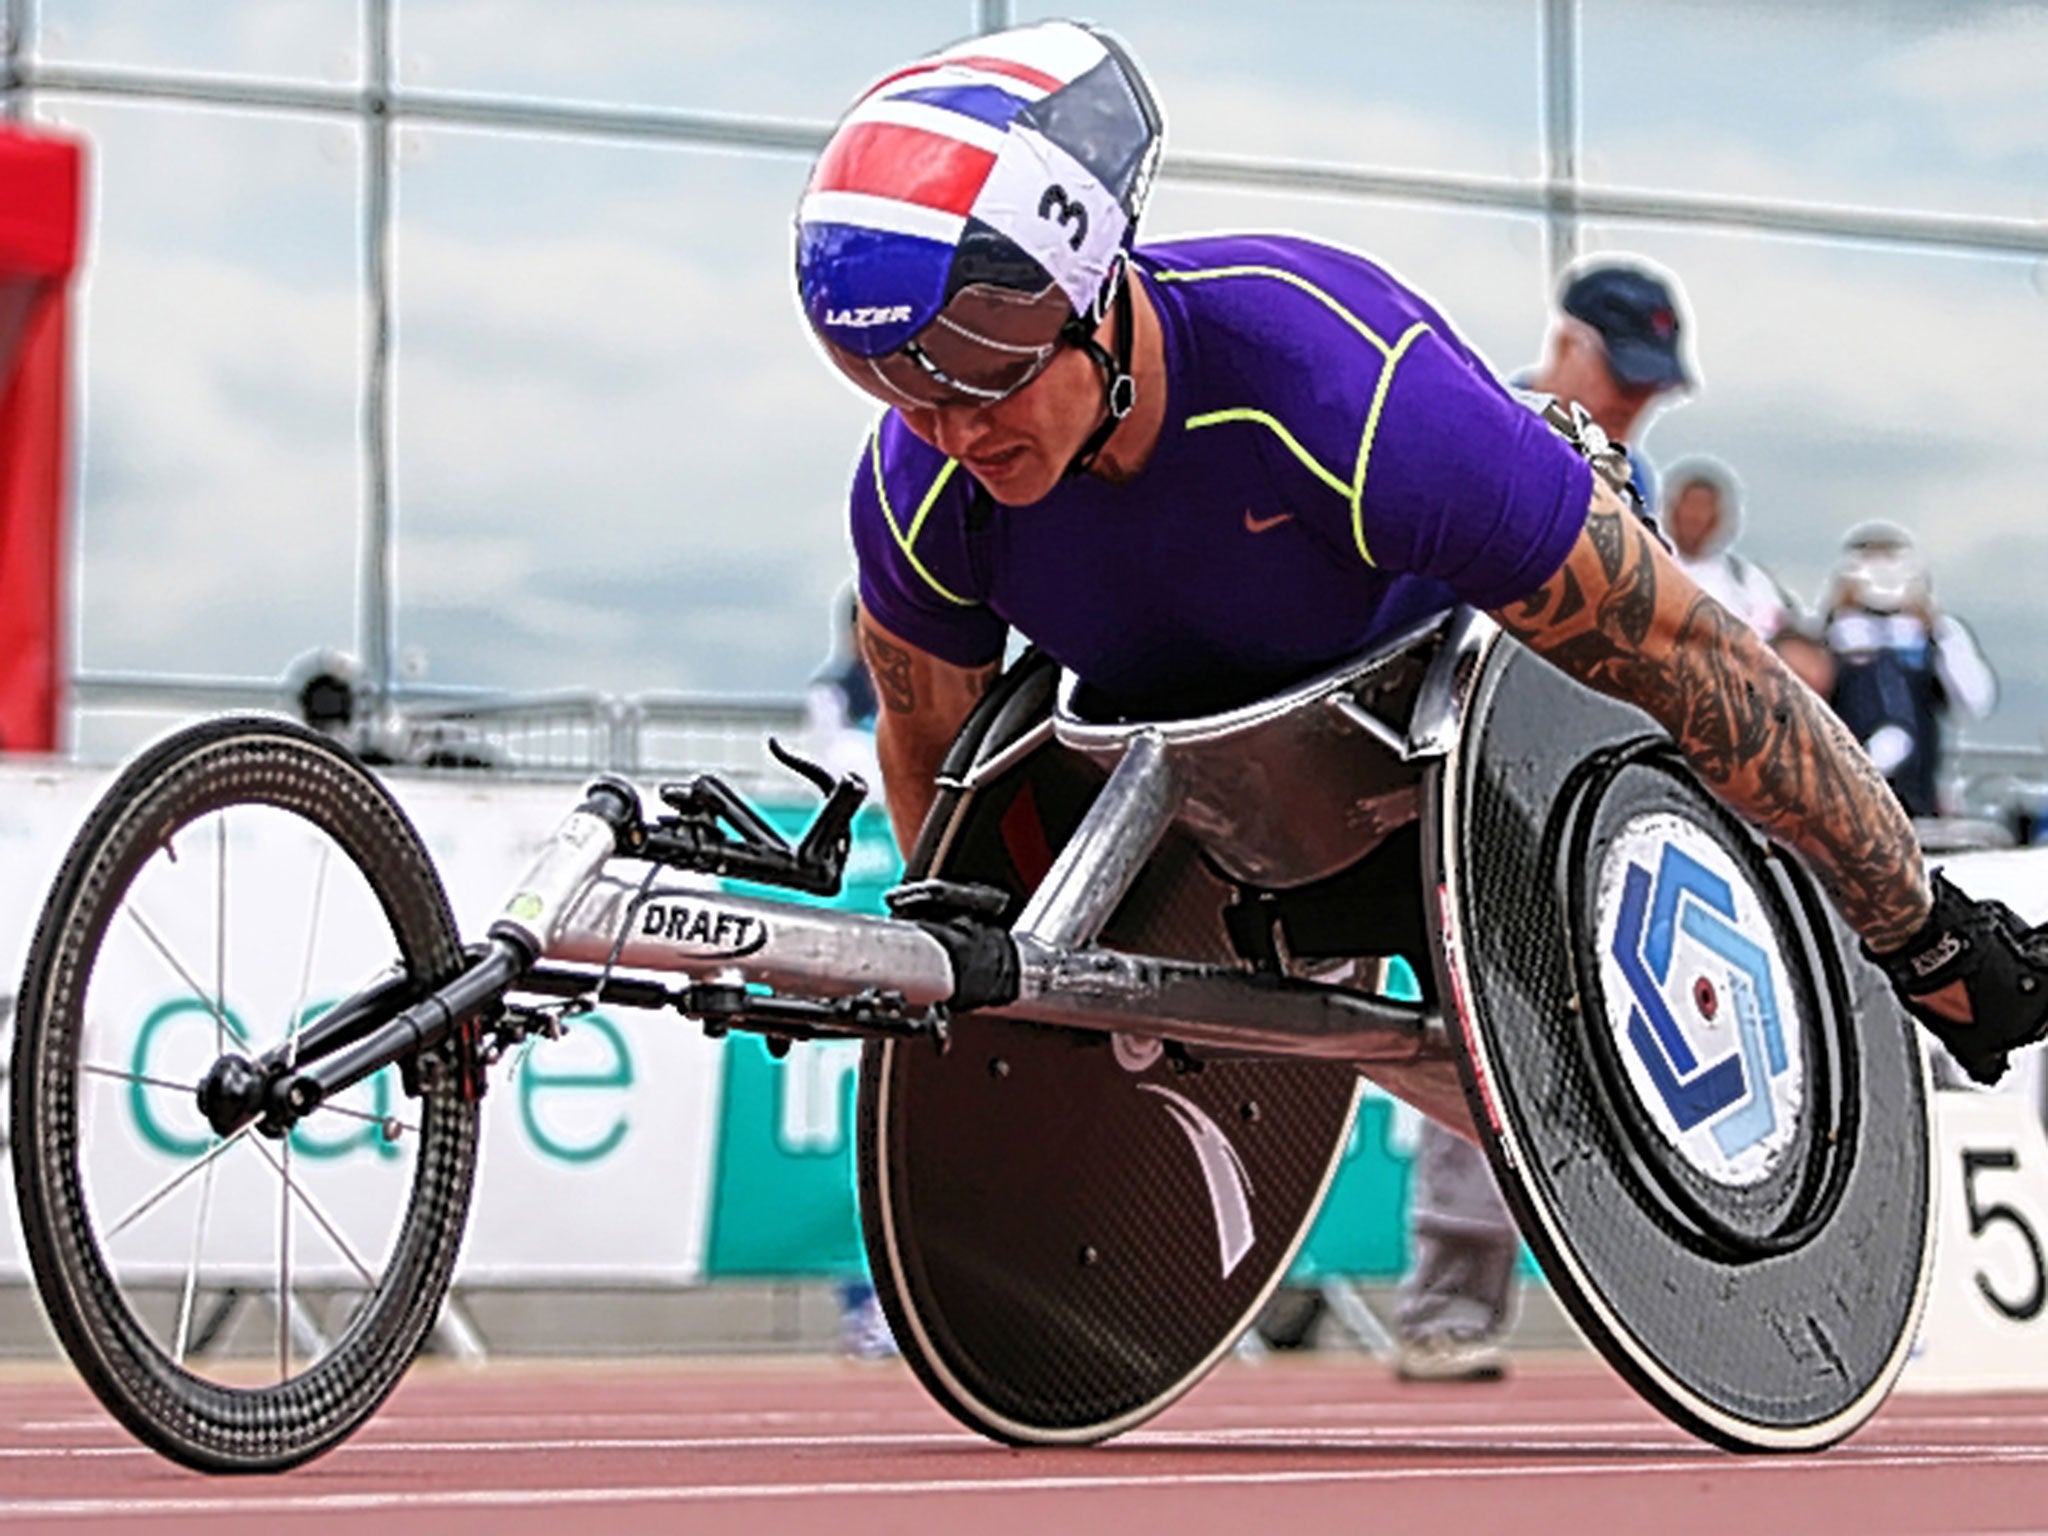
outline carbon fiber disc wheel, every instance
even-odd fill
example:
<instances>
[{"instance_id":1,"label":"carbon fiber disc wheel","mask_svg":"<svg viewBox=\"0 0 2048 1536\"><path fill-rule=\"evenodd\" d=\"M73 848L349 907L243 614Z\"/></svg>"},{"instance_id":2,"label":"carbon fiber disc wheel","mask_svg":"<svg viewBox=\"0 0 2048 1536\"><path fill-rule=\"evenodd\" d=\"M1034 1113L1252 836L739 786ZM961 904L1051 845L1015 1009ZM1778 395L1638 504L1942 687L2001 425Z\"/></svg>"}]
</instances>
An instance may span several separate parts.
<instances>
[{"instance_id":1,"label":"carbon fiber disc wheel","mask_svg":"<svg viewBox=\"0 0 2048 1536\"><path fill-rule=\"evenodd\" d=\"M1048 1445L1098 1442L1141 1424L1200 1381L1262 1309L1307 1234L1348 1137L1360 1080L1346 1063L1213 1060L1194 1072L1157 1042L969 1016L956 1021L949 1050L896 1042L870 1043L864 1052L858 1108L861 1207L870 1269L903 1357L937 1401L969 1428L1008 1444ZM945 843L938 874L1028 892L1087 807L1101 776L1050 747L976 792ZM1227 893L1183 834L1171 832L1104 933L1104 944L1131 952L1216 961L1233 960L1220 913Z\"/></svg>"},{"instance_id":2,"label":"carbon fiber disc wheel","mask_svg":"<svg viewBox=\"0 0 2048 1536\"><path fill-rule=\"evenodd\" d=\"M40 918L20 993L12 1079L13 1168L21 1220L36 1283L53 1329L88 1385L125 1426L165 1456L206 1471L279 1471L332 1447L377 1408L415 1355L447 1290L466 1215L476 1155L477 1112L440 1073L411 1098L391 1070L339 1096L279 1140L249 1128L222 1141L198 1114L194 1088L207 1067L228 1049L252 1056L284 1041L331 1004L394 971L430 987L460 967L460 942L437 876L415 830L381 784L334 744L281 719L216 720L166 739L122 773L78 833Z\"/></svg>"},{"instance_id":3,"label":"carbon fiber disc wheel","mask_svg":"<svg viewBox=\"0 0 2048 1536\"><path fill-rule=\"evenodd\" d=\"M1643 716L1581 688L1516 645L1498 644L1471 691L1463 734L1433 788L1434 860L1447 996L1457 1001L1469 1098L1501 1187L1556 1294L1590 1341L1653 1405L1695 1433L1736 1450L1814 1450L1850 1434L1880 1406L1906 1359L1933 1266L1933 1187L1923 1056L1912 1028L1799 865L1735 819L1696 781L1667 739Z\"/></svg>"}]
</instances>

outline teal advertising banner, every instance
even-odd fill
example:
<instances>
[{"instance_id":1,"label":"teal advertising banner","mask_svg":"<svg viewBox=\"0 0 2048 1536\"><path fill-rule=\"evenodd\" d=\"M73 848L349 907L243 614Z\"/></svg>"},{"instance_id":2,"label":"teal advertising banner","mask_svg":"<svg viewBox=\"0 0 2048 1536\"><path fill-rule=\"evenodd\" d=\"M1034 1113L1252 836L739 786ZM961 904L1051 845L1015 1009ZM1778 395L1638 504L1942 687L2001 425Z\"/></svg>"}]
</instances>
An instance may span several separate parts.
<instances>
[{"instance_id":1,"label":"teal advertising banner","mask_svg":"<svg viewBox=\"0 0 2048 1536\"><path fill-rule=\"evenodd\" d=\"M1401 1275L1407 1264L1406 1226L1410 1170L1414 1153L1416 1113L1368 1084L1354 1121L1352 1138L1315 1225L1296 1259L1292 1278L1309 1281L1324 1276L1387 1280Z\"/></svg>"},{"instance_id":2,"label":"teal advertising banner","mask_svg":"<svg viewBox=\"0 0 2048 1536\"><path fill-rule=\"evenodd\" d=\"M865 1269L855 1195L853 1136L854 1095L860 1048L857 1043L800 1043L782 1060L773 1059L759 1037L743 1036L727 1040L705 1259L706 1278L817 1276L858 1276Z\"/></svg>"},{"instance_id":3,"label":"teal advertising banner","mask_svg":"<svg viewBox=\"0 0 2048 1536\"><path fill-rule=\"evenodd\" d=\"M1324 1276L1376 1279L1395 1278L1405 1271L1407 1260L1407 1208L1411 1168L1417 1142L1418 1113L1367 1083L1354 1121L1351 1141L1315 1224L1296 1259L1292 1278L1305 1281ZM1403 1001L1420 999L1420 988L1407 962L1396 956L1386 969L1386 994Z\"/></svg>"},{"instance_id":4,"label":"teal advertising banner","mask_svg":"<svg viewBox=\"0 0 2048 1536\"><path fill-rule=\"evenodd\" d=\"M857 1043L804 1043L777 1060L758 1037L738 1036L726 1041L705 1259L706 1278L849 1275L864 1273L855 1191L853 1142L854 1098L860 1049ZM873 802L857 814L842 893L826 905L854 911L883 912L882 894L900 880L901 866L885 811ZM797 840L816 809L812 804L763 806L763 815L786 839ZM727 889L784 900L806 900L793 893L727 882Z\"/></svg>"}]
</instances>

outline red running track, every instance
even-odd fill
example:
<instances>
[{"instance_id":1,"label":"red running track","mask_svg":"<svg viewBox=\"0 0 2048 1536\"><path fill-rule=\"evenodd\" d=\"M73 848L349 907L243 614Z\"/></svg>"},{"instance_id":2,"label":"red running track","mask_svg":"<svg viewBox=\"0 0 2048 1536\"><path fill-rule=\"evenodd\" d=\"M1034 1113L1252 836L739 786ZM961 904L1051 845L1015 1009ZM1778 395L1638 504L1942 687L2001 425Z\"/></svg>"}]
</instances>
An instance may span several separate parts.
<instances>
[{"instance_id":1,"label":"red running track","mask_svg":"<svg viewBox=\"0 0 2048 1536\"><path fill-rule=\"evenodd\" d=\"M0 1525L21 1529L229 1535L246 1532L599 1532L1006 1533L1173 1532L1177 1536L1424 1530L1446 1523L1516 1536L1617 1532L2000 1532L2048 1529L2048 1397L1899 1398L1853 1441L1819 1456L1751 1458L1714 1451L1672 1429L1590 1360L1525 1365L1506 1385L1402 1387L1358 1356L1228 1364L1168 1414L1112 1445L1088 1450L1006 1451L959 1430L900 1368L813 1361L419 1368L365 1430L333 1454L283 1477L222 1479L183 1472L134 1444L71 1379L50 1367L0 1376Z\"/></svg>"}]
</instances>

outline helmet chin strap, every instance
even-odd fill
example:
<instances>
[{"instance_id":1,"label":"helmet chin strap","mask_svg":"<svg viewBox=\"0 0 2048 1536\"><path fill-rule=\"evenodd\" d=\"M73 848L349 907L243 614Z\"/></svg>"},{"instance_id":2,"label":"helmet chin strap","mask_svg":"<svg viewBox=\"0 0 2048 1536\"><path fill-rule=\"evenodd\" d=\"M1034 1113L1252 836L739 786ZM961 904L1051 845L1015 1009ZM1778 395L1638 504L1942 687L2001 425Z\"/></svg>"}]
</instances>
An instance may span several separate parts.
<instances>
[{"instance_id":1,"label":"helmet chin strap","mask_svg":"<svg viewBox=\"0 0 2048 1536\"><path fill-rule=\"evenodd\" d=\"M1103 376L1106 412L1065 469L1063 478L1087 474L1103 447L1136 404L1136 384L1130 371L1135 328L1130 287L1132 277L1125 257L1113 303L1115 357L1096 341L1093 327L1078 316L1068 321L1061 335L1091 358Z\"/></svg>"}]
</instances>

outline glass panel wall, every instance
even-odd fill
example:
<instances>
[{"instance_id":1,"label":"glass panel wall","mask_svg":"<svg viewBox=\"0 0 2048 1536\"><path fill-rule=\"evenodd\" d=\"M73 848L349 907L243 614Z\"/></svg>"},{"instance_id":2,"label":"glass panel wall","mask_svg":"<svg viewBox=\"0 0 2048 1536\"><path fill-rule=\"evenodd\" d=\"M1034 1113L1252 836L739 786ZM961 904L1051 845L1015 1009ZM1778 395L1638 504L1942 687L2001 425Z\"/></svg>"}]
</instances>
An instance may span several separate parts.
<instances>
[{"instance_id":1,"label":"glass panel wall","mask_svg":"<svg viewBox=\"0 0 2048 1536\"><path fill-rule=\"evenodd\" d=\"M38 99L38 117L89 139L92 224L79 286L74 366L84 389L76 425L76 664L84 670L278 677L297 654L318 645L348 645L354 629L360 486L359 130L350 120L119 104L49 95Z\"/></svg>"},{"instance_id":2,"label":"glass panel wall","mask_svg":"<svg viewBox=\"0 0 2048 1536\"><path fill-rule=\"evenodd\" d=\"M1636 187L2041 219L2048 216L2048 8L1990 0L1866 0L1851 6L1817 0L1581 0L1585 174L1592 181Z\"/></svg>"},{"instance_id":3,"label":"glass panel wall","mask_svg":"<svg viewBox=\"0 0 2048 1536\"><path fill-rule=\"evenodd\" d=\"M797 688L826 652L830 597L851 573L843 500L872 409L815 354L791 299L791 217L808 168L801 159L410 128L403 133L397 242L399 639L408 670L434 680L503 687L763 691Z\"/></svg>"},{"instance_id":4,"label":"glass panel wall","mask_svg":"<svg viewBox=\"0 0 2048 1536\"><path fill-rule=\"evenodd\" d=\"M822 0L608 0L599 10L546 0L399 0L396 10L398 48L395 79L404 86L607 104L820 119L835 119L859 89L906 58L958 39L974 31L974 12L967 0L893 0L886 6L858 6Z\"/></svg>"},{"instance_id":5,"label":"glass panel wall","mask_svg":"<svg viewBox=\"0 0 2048 1536\"><path fill-rule=\"evenodd\" d=\"M1427 5L1390 0L1298 0L1263 7L1222 0L1103 0L1083 13L1118 33L1144 63L1167 117L1169 151L1312 160L1415 170L1534 177L1538 170L1537 0L1441 0ZM1077 14L1070 6L1019 4L1018 20Z\"/></svg>"},{"instance_id":6,"label":"glass panel wall","mask_svg":"<svg viewBox=\"0 0 2048 1536\"><path fill-rule=\"evenodd\" d=\"M363 78L362 0L207 0L204 4L166 5L157 0L38 0L31 39L36 57L54 64L97 65L323 83L351 83Z\"/></svg>"},{"instance_id":7,"label":"glass panel wall","mask_svg":"<svg viewBox=\"0 0 2048 1536\"><path fill-rule=\"evenodd\" d=\"M78 665L83 671L269 677L315 644L369 651L387 617L401 664L395 681L515 689L797 691L824 651L829 601L847 574L844 487L871 414L812 354L789 290L789 219L806 170L802 154L718 149L691 119L648 119L640 109L713 114L762 130L830 121L863 83L907 56L987 26L1053 13L1041 0L911 0L876 11L812 0L632 0L582 9L536 0L231 0L196 8L126 0L46 0L27 8L26 99L90 138L93 220L79 293ZM2008 686L1990 737L2033 739L2048 706L2023 661L2048 651L2048 612L2025 591L2047 350L2048 242L2026 232L2048 218L2048 3L1793 0L1281 0L1253 9L1206 0L1102 0L1091 13L1123 36L1151 70L1169 118L1169 150L1148 233L1283 227L1358 247L1423 289L1504 372L1540 355L1550 299L1550 231L1536 212L1547 109L1578 101L1581 185L1602 212L1575 233L1581 250L1637 250L1676 270L1691 290L1706 385L1649 429L1654 459L1715 451L1744 476L1751 550L1810 598L1847 523L1881 514L1912 524L1928 546L1944 603L1978 624ZM376 466L362 422L376 288L361 253L381 227L368 103L307 93L308 115L144 101L153 70L218 77L217 93L357 83L384 8L391 20L392 608L364 574ZM1916 249L1846 237L1842 207L1948 221ZM1413 199L1330 191L1314 167L1419 177ZM512 99L527 124L446 121L464 92ZM1543 30L1572 20L1575 74L1545 68ZM1674 224L1673 194L1724 199L1706 224ZM1257 192L1218 182L1221 158L1281 179ZM1757 234L1743 205L1811 225L1803 234ZM2036 241L2020 255L1978 249L1989 238Z\"/></svg>"}]
</instances>

